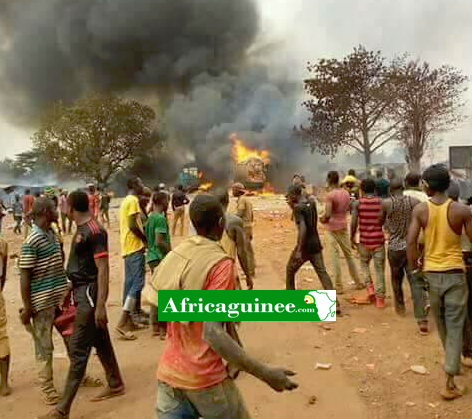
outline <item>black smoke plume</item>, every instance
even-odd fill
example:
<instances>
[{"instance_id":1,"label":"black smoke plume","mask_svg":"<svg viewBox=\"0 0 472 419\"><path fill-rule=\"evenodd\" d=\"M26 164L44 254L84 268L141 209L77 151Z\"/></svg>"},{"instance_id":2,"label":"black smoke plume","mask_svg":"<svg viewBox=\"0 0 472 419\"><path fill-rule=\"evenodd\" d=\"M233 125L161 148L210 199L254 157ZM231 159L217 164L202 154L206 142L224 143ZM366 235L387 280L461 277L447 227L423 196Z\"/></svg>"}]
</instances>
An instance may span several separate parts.
<instances>
[{"instance_id":1,"label":"black smoke plume","mask_svg":"<svg viewBox=\"0 0 472 419\"><path fill-rule=\"evenodd\" d=\"M290 144L290 129L296 124L297 88L278 72L273 72L267 60L251 56L250 51L257 43L260 22L258 10L254 0L27 0L8 1L3 0L0 4L5 42L1 58L2 72L0 80L3 94L4 112L18 123L33 125L38 115L55 100L70 102L90 90L141 96L156 104L167 134L169 146L175 151L175 160L183 163L193 159L214 177L228 175L230 145L227 137L235 130L252 145L271 148L275 161L285 165L289 164L297 148Z\"/></svg>"}]
</instances>

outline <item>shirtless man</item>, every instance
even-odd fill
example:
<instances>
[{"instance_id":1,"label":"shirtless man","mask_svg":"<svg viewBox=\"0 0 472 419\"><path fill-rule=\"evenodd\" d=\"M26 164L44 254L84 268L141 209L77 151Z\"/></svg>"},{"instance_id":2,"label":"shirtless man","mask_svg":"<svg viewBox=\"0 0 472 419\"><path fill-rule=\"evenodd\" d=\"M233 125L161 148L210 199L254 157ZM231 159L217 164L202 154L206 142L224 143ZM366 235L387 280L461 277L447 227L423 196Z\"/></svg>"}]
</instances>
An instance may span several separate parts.
<instances>
[{"instance_id":1,"label":"shirtless man","mask_svg":"<svg viewBox=\"0 0 472 419\"><path fill-rule=\"evenodd\" d=\"M414 209L407 239L407 254L409 271L414 280L424 272L425 277L429 287L431 306L445 353L444 369L446 373L446 383L440 395L446 400L451 400L462 396L466 390L455 384L454 377L460 373L464 323L467 315L468 287L465 275L465 267L462 255L461 237L464 229L468 237L472 240L472 215L470 210L467 206L453 201L447 196L446 192L450 184L450 176L446 167L442 165L433 165L423 173L422 178L426 188L426 192L430 198L427 202L417 205ZM424 232L425 244L423 267L418 266L419 257L417 242L422 228Z\"/></svg>"},{"instance_id":2,"label":"shirtless man","mask_svg":"<svg viewBox=\"0 0 472 419\"><path fill-rule=\"evenodd\" d=\"M244 225L242 219L236 215L228 213L227 211L229 204L229 194L225 189L220 191L216 191L215 195L222 206L225 213L225 234L224 234L221 242L223 247L230 257L236 260L236 255L246 278L246 282L248 290L252 290L254 286L253 279L250 268L250 256L248 252L248 245L246 236L244 232Z\"/></svg>"}]
</instances>

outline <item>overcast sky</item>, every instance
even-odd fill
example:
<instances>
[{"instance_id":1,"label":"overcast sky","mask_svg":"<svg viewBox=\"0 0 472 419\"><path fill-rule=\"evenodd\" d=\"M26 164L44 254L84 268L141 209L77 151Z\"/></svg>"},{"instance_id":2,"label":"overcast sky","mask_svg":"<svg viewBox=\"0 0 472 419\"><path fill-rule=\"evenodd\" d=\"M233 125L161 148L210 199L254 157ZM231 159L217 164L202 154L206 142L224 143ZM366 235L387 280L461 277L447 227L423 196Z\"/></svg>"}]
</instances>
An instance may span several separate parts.
<instances>
[{"instance_id":1,"label":"overcast sky","mask_svg":"<svg viewBox=\"0 0 472 419\"><path fill-rule=\"evenodd\" d=\"M362 43L369 49L382 50L388 58L397 53L409 52L413 55L437 65L442 64L450 64L462 69L465 74L471 75L472 61L469 53L472 36L472 2L465 0L395 0L258 0L262 13L264 39L271 38L281 43L280 58L287 70L295 76L303 76L307 60L314 61L323 56L341 56L351 51L354 46ZM31 133L14 127L7 122L0 120L0 158L11 156L26 149L31 145L29 140ZM460 128L444 137L443 146L471 143L472 119ZM472 91L467 94L467 100L472 104ZM468 104L467 113L472 114L472 105Z\"/></svg>"}]
</instances>

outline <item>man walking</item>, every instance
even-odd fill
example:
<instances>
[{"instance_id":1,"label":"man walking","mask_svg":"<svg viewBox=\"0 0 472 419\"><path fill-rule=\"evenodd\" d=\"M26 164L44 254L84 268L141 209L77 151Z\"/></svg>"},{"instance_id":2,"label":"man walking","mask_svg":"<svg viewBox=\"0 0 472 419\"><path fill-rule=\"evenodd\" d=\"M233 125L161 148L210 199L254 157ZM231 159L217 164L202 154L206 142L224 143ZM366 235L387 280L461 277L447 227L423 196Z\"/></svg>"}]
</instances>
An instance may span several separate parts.
<instances>
[{"instance_id":1,"label":"man walking","mask_svg":"<svg viewBox=\"0 0 472 419\"><path fill-rule=\"evenodd\" d=\"M88 187L89 213L95 218L98 219L99 211L99 198L96 192L96 188L94 184L89 184Z\"/></svg>"},{"instance_id":2,"label":"man walking","mask_svg":"<svg viewBox=\"0 0 472 419\"><path fill-rule=\"evenodd\" d=\"M330 277L326 270L322 253L322 247L317 227L318 218L316 204L305 197L301 186L291 186L288 191L287 196L287 202L294 214L294 219L297 226L298 234L297 243L288 262L286 272L286 290L295 290L295 276L299 269L305 262L310 261L318 276L325 290L333 290L334 288Z\"/></svg>"},{"instance_id":3,"label":"man walking","mask_svg":"<svg viewBox=\"0 0 472 419\"><path fill-rule=\"evenodd\" d=\"M23 220L24 222L23 237L25 240L28 236L30 232L32 224L31 215L33 205L34 201L34 197L31 193L30 189L26 189L23 198Z\"/></svg>"},{"instance_id":4,"label":"man walking","mask_svg":"<svg viewBox=\"0 0 472 419\"><path fill-rule=\"evenodd\" d=\"M100 204L100 210L101 220L103 225L108 227L108 230L110 227L110 220L109 211L110 207L111 199L110 195L106 192L102 191L101 195Z\"/></svg>"},{"instance_id":5,"label":"man walking","mask_svg":"<svg viewBox=\"0 0 472 419\"><path fill-rule=\"evenodd\" d=\"M246 192L243 184L239 183L235 183L232 188L233 196L237 198L237 210L236 215L242 219L247 241L249 261L249 267L251 279L255 276L255 257L253 245L253 233L254 221L253 206L251 200L246 196Z\"/></svg>"},{"instance_id":6,"label":"man walking","mask_svg":"<svg viewBox=\"0 0 472 419\"><path fill-rule=\"evenodd\" d=\"M184 227L185 221L185 206L190 202L185 193L182 185L178 185L177 190L173 193L172 198L172 209L174 214L173 227L173 235L175 236L178 222L180 222L180 235L183 236Z\"/></svg>"},{"instance_id":7,"label":"man walking","mask_svg":"<svg viewBox=\"0 0 472 419\"><path fill-rule=\"evenodd\" d=\"M402 287L402 283L405 276L407 277L410 284L411 291L414 308L414 314L421 334L426 334L429 332L426 307L426 289L424 281L414 281L407 271L406 239L410 222L414 207L420 203L420 201L410 196L403 195L403 185L401 181L397 179L393 179L390 187L391 197L382 201L382 217L384 225L389 232L389 241L388 256L391 272L392 287L394 292L395 310L400 315L405 315L405 305Z\"/></svg>"},{"instance_id":8,"label":"man walking","mask_svg":"<svg viewBox=\"0 0 472 419\"><path fill-rule=\"evenodd\" d=\"M171 249L171 244L169 228L166 216L166 212L169 204L169 196L164 192L156 192L152 198L152 212L149 214L145 229L148 244L147 257L147 261L152 274L159 264ZM156 306L151 305L150 320L153 331L153 336L159 336L161 340L165 340L166 328L166 321L158 321L158 312Z\"/></svg>"},{"instance_id":9,"label":"man walking","mask_svg":"<svg viewBox=\"0 0 472 419\"><path fill-rule=\"evenodd\" d=\"M9 385L10 354L9 340L7 333L7 319L5 303L3 292L6 280L8 253L8 246L6 240L0 235L0 396L9 396L12 391Z\"/></svg>"},{"instance_id":10,"label":"man walking","mask_svg":"<svg viewBox=\"0 0 472 419\"><path fill-rule=\"evenodd\" d=\"M326 225L327 233L328 253L333 266L336 290L338 294L343 294L343 284L341 280L341 276L340 257L338 247L339 246L345 257L352 280L356 283L356 289L363 289L364 287L360 282L358 272L353 257L349 238L347 217L350 211L350 196L348 192L339 186L339 174L335 170L328 173L327 179L328 187L330 191L326 197L325 215L319 220Z\"/></svg>"},{"instance_id":11,"label":"man walking","mask_svg":"<svg viewBox=\"0 0 472 419\"><path fill-rule=\"evenodd\" d=\"M266 383L278 392L296 389L297 385L288 378L295 374L288 370L269 367L248 356L244 350L226 331L224 322L169 322L168 340L158 363L158 393L156 413L158 419L184 418L189 419L216 418L248 419L249 415L243 400L233 380L229 378L224 361L240 370L245 371ZM200 195L195 198L190 207L190 216L198 235L190 237L169 254L156 270L153 283L158 289L211 290L235 290L234 264L219 243L225 228L223 210L217 199L210 195ZM183 256L187 261L185 268L176 272L176 263L180 265Z\"/></svg>"},{"instance_id":12,"label":"man walking","mask_svg":"<svg viewBox=\"0 0 472 419\"><path fill-rule=\"evenodd\" d=\"M377 197L384 199L388 197L389 196L389 192L390 184L389 180L385 179L383 175L382 171L377 171L376 175L375 186L375 193Z\"/></svg>"},{"instance_id":13,"label":"man walking","mask_svg":"<svg viewBox=\"0 0 472 419\"><path fill-rule=\"evenodd\" d=\"M61 193L60 197L59 204L61 215L61 222L62 230L64 234L70 234L71 230L71 224L72 222L69 217L68 193L65 189L64 189Z\"/></svg>"},{"instance_id":14,"label":"man walking","mask_svg":"<svg viewBox=\"0 0 472 419\"><path fill-rule=\"evenodd\" d=\"M15 194L14 199L12 206L14 220L15 224L14 231L15 234L21 235L21 227L23 216L23 206L19 194Z\"/></svg>"},{"instance_id":15,"label":"man walking","mask_svg":"<svg viewBox=\"0 0 472 419\"><path fill-rule=\"evenodd\" d=\"M19 267L21 271L21 293L24 307L21 312L22 323L33 331L34 340L39 371L39 380L40 388L44 395L45 404L52 405L58 402L59 396L54 386L53 377L53 348L52 332L54 321L60 312L59 308L69 290L68 284L63 264L64 259L61 244L58 237L51 229L52 222L56 221L58 216L53 203L49 198L37 198L34 203L32 213L34 223L30 234L22 246Z\"/></svg>"},{"instance_id":16,"label":"man walking","mask_svg":"<svg viewBox=\"0 0 472 419\"><path fill-rule=\"evenodd\" d=\"M450 176L446 167L442 165L433 165L424 172L422 177L425 183L427 195L431 198L427 202L419 204L414 209L407 239L407 247L408 265L411 273L415 278L421 274L421 270L418 264L418 252L417 241L422 228L425 240L423 270L428 285L432 311L434 315L441 341L445 350L445 360L444 369L446 373L446 384L441 392L441 396L448 401L462 396L465 390L456 385L454 377L460 373L464 323L467 315L468 287L464 272L465 268L462 254L461 237L464 228L469 240L472 240L472 217L470 208L449 199L446 194L450 184Z\"/></svg>"},{"instance_id":17,"label":"man walking","mask_svg":"<svg viewBox=\"0 0 472 419\"><path fill-rule=\"evenodd\" d=\"M61 400L55 409L39 419L68 419L71 406L81 383L85 375L87 364L92 347L96 348L97 354L106 373L108 386L101 395L91 401L99 401L123 395L125 390L107 326L106 302L108 297L109 280L108 237L106 232L90 214L88 197L84 192L76 191L69 196L70 216L76 223L77 229L72 241L67 270L68 277L72 281L74 297L77 307L73 333L70 340L70 367L64 391Z\"/></svg>"},{"instance_id":18,"label":"man walking","mask_svg":"<svg viewBox=\"0 0 472 419\"><path fill-rule=\"evenodd\" d=\"M381 198L375 196L375 182L371 179L367 179L361 182L361 197L353 204L351 224L351 241L353 249L358 247L361 264L361 269L364 273L365 277L365 283L367 287L367 295L370 300L375 301L377 308L385 308L385 254L384 237L381 218L382 212L382 202ZM369 265L373 258L377 279L375 289L373 283ZM359 247L355 241L355 236L359 226L360 240Z\"/></svg>"},{"instance_id":19,"label":"man walking","mask_svg":"<svg viewBox=\"0 0 472 419\"><path fill-rule=\"evenodd\" d=\"M141 296L141 292L144 285L145 275L145 249L147 245L147 239L145 235L142 222L139 198L142 194L143 186L142 182L140 178L134 178L127 181L128 194L121 204L120 213L120 234L122 255L125 263L125 275L123 299L123 310L116 330L121 338L127 340L134 340L136 337L128 332L139 329L133 320L132 316L136 308L136 302Z\"/></svg>"}]
</instances>

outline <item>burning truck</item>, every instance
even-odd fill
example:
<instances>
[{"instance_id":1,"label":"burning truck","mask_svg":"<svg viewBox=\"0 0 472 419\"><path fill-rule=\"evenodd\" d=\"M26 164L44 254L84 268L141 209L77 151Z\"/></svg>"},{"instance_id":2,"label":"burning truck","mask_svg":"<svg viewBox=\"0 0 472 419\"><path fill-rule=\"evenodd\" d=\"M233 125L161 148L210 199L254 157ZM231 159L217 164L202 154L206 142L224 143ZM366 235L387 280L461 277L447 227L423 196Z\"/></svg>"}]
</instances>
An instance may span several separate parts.
<instances>
[{"instance_id":1,"label":"burning truck","mask_svg":"<svg viewBox=\"0 0 472 419\"><path fill-rule=\"evenodd\" d=\"M234 181L242 183L246 189L259 192L272 192L272 188L269 182L268 177L270 162L270 155L269 151L264 149L260 150L246 146L240 138L235 133L230 136L232 143L233 177Z\"/></svg>"}]
</instances>

